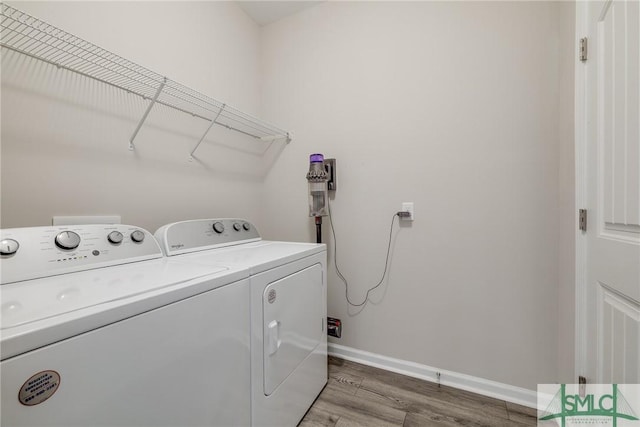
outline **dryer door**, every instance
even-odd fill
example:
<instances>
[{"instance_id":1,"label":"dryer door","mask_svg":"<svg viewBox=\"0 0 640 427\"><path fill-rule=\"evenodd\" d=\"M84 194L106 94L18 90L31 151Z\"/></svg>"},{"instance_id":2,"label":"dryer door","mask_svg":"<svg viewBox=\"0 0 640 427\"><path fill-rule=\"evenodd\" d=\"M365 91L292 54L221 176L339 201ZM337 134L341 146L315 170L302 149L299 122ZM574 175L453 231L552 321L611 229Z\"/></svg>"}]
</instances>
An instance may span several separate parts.
<instances>
[{"instance_id":1,"label":"dryer door","mask_svg":"<svg viewBox=\"0 0 640 427\"><path fill-rule=\"evenodd\" d=\"M265 289L263 294L264 356L264 394L269 395L285 380L316 347L321 341L324 332L323 289L323 270L321 264L316 264L271 283Z\"/></svg>"}]
</instances>

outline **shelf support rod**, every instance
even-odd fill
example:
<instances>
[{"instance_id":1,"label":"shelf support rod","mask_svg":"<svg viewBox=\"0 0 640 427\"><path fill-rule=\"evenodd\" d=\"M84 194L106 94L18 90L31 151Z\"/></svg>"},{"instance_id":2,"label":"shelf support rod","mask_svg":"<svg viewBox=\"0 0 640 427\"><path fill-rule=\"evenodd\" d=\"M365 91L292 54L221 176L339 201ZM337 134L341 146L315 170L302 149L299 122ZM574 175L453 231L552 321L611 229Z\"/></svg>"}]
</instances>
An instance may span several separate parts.
<instances>
[{"instance_id":1,"label":"shelf support rod","mask_svg":"<svg viewBox=\"0 0 640 427\"><path fill-rule=\"evenodd\" d=\"M257 139L259 139L263 141L272 142L276 140L280 140L285 139L287 144L291 142L292 138L291 132L287 132L283 135L270 135L261 137L257 137Z\"/></svg>"},{"instance_id":2,"label":"shelf support rod","mask_svg":"<svg viewBox=\"0 0 640 427\"><path fill-rule=\"evenodd\" d=\"M165 77L160 85L157 90L150 104L148 105L146 110L133 133L130 139L129 146L129 150L134 150L135 146L134 145L134 141L138 133L145 121L153 106L156 102L164 87L168 79Z\"/></svg>"},{"instance_id":3,"label":"shelf support rod","mask_svg":"<svg viewBox=\"0 0 640 427\"><path fill-rule=\"evenodd\" d=\"M203 141L210 130L217 121L217 120L223 111L226 106L226 104L222 104L222 106L215 117L211 122L201 137L196 145L191 152L189 156L189 161L193 160L193 155Z\"/></svg>"}]
</instances>

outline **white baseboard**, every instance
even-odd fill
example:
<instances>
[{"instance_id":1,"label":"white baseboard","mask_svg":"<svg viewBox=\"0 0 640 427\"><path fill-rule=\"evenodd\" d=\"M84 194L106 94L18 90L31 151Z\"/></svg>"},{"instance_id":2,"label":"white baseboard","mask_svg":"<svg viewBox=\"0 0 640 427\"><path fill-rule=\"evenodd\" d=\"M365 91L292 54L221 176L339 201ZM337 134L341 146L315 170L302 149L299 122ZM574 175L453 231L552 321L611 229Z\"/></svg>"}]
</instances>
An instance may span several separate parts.
<instances>
[{"instance_id":1,"label":"white baseboard","mask_svg":"<svg viewBox=\"0 0 640 427\"><path fill-rule=\"evenodd\" d=\"M432 382L437 382L437 373L440 372L440 384L480 394L533 408L537 407L537 395L535 391L451 371L444 370L417 363L389 357L329 342L328 347L329 355L370 366Z\"/></svg>"}]
</instances>

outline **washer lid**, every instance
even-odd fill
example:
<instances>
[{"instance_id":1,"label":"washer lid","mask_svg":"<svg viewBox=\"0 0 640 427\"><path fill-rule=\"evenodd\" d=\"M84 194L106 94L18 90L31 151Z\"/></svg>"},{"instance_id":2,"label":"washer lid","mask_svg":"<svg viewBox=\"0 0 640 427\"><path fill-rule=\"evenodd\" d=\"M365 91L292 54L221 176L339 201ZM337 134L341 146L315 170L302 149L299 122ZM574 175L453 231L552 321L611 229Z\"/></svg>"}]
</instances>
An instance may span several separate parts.
<instances>
[{"instance_id":1,"label":"washer lid","mask_svg":"<svg viewBox=\"0 0 640 427\"><path fill-rule=\"evenodd\" d=\"M169 263L161 259L98 269L7 284L0 287L1 313L1 329L4 330L87 309L118 301L125 304L128 299L153 291L157 291L200 277L220 273L229 269L222 266L209 266ZM227 280L222 280L221 284L225 284Z\"/></svg>"},{"instance_id":2,"label":"washer lid","mask_svg":"<svg viewBox=\"0 0 640 427\"><path fill-rule=\"evenodd\" d=\"M248 286L248 269L234 268L212 264L206 266L158 259L148 261L8 284L0 287L0 296L2 303L2 329L0 333L0 358L3 360L104 326L226 285L239 286L243 283Z\"/></svg>"}]
</instances>

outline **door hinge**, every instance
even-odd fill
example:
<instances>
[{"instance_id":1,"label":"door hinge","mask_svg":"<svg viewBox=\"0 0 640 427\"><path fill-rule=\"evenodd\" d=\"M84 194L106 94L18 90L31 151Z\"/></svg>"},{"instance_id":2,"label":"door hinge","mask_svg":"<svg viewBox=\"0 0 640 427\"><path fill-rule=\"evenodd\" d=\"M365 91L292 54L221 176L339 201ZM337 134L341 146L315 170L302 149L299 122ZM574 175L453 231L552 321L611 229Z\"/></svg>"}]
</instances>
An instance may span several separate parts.
<instances>
[{"instance_id":1,"label":"door hinge","mask_svg":"<svg viewBox=\"0 0 640 427\"><path fill-rule=\"evenodd\" d=\"M586 394L586 389L587 381L586 377L582 376L579 376L578 380L579 388L579 396L582 398L584 398Z\"/></svg>"},{"instance_id":2,"label":"door hinge","mask_svg":"<svg viewBox=\"0 0 640 427\"><path fill-rule=\"evenodd\" d=\"M585 209L580 209L579 212L579 230L587 232L587 210Z\"/></svg>"},{"instance_id":3,"label":"door hinge","mask_svg":"<svg viewBox=\"0 0 640 427\"><path fill-rule=\"evenodd\" d=\"M579 54L579 58L581 62L586 62L588 58L588 41L587 37L585 37L580 39Z\"/></svg>"}]
</instances>

